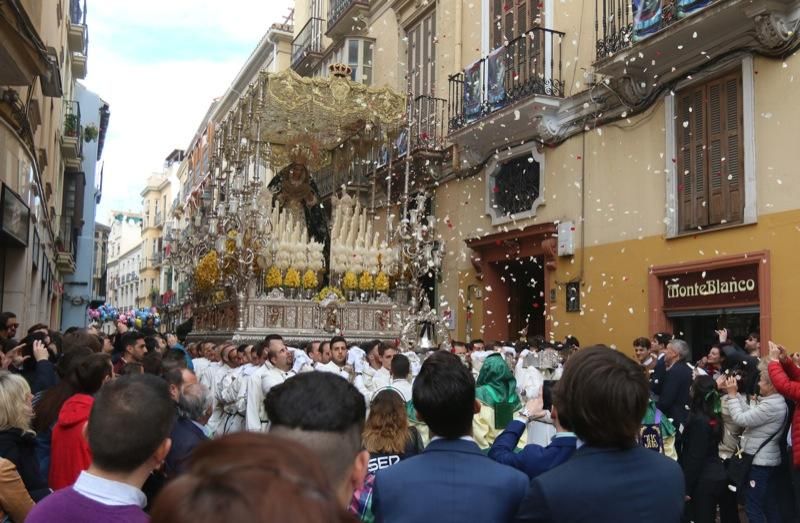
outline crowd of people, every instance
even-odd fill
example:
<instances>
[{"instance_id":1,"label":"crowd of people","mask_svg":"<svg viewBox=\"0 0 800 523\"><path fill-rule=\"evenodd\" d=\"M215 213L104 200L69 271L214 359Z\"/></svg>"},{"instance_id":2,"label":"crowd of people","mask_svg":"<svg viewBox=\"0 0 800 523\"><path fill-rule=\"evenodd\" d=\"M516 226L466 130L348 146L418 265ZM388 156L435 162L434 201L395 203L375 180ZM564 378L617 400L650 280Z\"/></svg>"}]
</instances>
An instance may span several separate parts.
<instances>
[{"instance_id":1,"label":"crowd of people","mask_svg":"<svg viewBox=\"0 0 800 523\"><path fill-rule=\"evenodd\" d=\"M276 333L253 345L213 340L188 342L150 328L130 330L121 322L110 337L91 327L58 331L34 324L20 340L14 313L0 313L0 518L14 522L191 522L222 521L547 522L787 522L800 520L800 410L800 367L784 348L771 342L762 352L758 333L751 334L740 348L723 328L706 356L693 363L690 345L666 332L635 339L631 357L601 344L582 348L573 336L557 344L536 336L516 343L453 342L422 354L377 340L352 345L342 336L290 346Z\"/></svg>"}]
</instances>

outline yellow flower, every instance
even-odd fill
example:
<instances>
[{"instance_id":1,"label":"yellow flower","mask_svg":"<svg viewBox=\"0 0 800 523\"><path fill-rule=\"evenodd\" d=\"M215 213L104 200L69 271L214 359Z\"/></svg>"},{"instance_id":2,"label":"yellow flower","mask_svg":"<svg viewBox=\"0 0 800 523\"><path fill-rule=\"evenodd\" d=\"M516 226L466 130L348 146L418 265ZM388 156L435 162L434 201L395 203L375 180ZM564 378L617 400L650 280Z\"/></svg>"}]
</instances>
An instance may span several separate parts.
<instances>
[{"instance_id":1,"label":"yellow flower","mask_svg":"<svg viewBox=\"0 0 800 523\"><path fill-rule=\"evenodd\" d=\"M343 281L343 286L345 290L353 290L357 289L358 283L357 278L355 272L349 271L345 273Z\"/></svg>"},{"instance_id":2,"label":"yellow flower","mask_svg":"<svg viewBox=\"0 0 800 523\"><path fill-rule=\"evenodd\" d=\"M308 269L303 276L303 287L306 289L315 289L318 285L318 280L316 272Z\"/></svg>"},{"instance_id":3,"label":"yellow flower","mask_svg":"<svg viewBox=\"0 0 800 523\"><path fill-rule=\"evenodd\" d=\"M314 297L314 301L319 302L326 298L332 293L336 296L339 301L344 301L344 296L342 292L339 288L331 286L326 286Z\"/></svg>"},{"instance_id":4,"label":"yellow flower","mask_svg":"<svg viewBox=\"0 0 800 523\"><path fill-rule=\"evenodd\" d=\"M216 250L211 250L200 259L195 269L195 284L199 292L207 292L213 289L219 278L218 256Z\"/></svg>"},{"instance_id":5,"label":"yellow flower","mask_svg":"<svg viewBox=\"0 0 800 523\"><path fill-rule=\"evenodd\" d=\"M301 282L300 275L299 271L295 267L290 267L287 271L284 279L284 283L287 287L294 288L299 287Z\"/></svg>"},{"instance_id":6,"label":"yellow flower","mask_svg":"<svg viewBox=\"0 0 800 523\"><path fill-rule=\"evenodd\" d=\"M278 287L282 285L282 278L281 271L276 266L272 266L268 271L266 275L265 282L267 287L271 288Z\"/></svg>"},{"instance_id":7,"label":"yellow flower","mask_svg":"<svg viewBox=\"0 0 800 523\"><path fill-rule=\"evenodd\" d=\"M376 275L374 285L375 283L375 289L380 292L387 292L389 289L389 279L387 275L382 271L381 271Z\"/></svg>"},{"instance_id":8,"label":"yellow flower","mask_svg":"<svg viewBox=\"0 0 800 523\"><path fill-rule=\"evenodd\" d=\"M365 271L361 275L359 281L359 288L363 291L368 291L373 289L374 285L373 277L370 273Z\"/></svg>"}]
</instances>

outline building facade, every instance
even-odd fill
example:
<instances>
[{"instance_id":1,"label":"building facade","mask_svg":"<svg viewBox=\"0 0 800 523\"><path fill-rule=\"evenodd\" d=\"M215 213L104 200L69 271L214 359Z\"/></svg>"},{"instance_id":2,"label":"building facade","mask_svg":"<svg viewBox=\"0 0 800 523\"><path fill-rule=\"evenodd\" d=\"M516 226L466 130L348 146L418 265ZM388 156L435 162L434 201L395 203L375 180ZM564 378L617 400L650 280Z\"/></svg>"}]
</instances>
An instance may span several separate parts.
<instances>
[{"instance_id":1,"label":"building facade","mask_svg":"<svg viewBox=\"0 0 800 523\"><path fill-rule=\"evenodd\" d=\"M107 300L107 285L108 255L109 251L108 246L109 235L111 230L109 226L95 222L95 229L94 252L94 265L92 289L92 301L104 304Z\"/></svg>"},{"instance_id":2,"label":"building facade","mask_svg":"<svg viewBox=\"0 0 800 523\"><path fill-rule=\"evenodd\" d=\"M451 314L454 338L506 340L537 334L556 340L572 334L585 343L607 343L629 352L632 339L665 329L689 340L698 357L706 351L716 328L728 327L739 342L752 330L789 346L800 344L800 336L792 328L793 308L784 305L800 288L800 280L791 267L800 247L796 239L800 205L793 196L800 188L790 153L797 123L794 83L800 70L796 26L800 4L720 0L687 6L658 2L646 16L634 16L632 2L591 4L500 0L417 2L410 0L298 0L295 4L292 68L303 75L323 75L330 59L349 64L355 80L390 86L409 94L408 148L394 147L396 173L390 165L363 180L377 186L377 203L392 202L390 179L396 192L408 167L412 192L426 187L445 256L431 286L438 310ZM399 203L379 210L376 219L401 213ZM326 185L325 173L317 173L320 188Z\"/></svg>"},{"instance_id":3,"label":"building facade","mask_svg":"<svg viewBox=\"0 0 800 523\"><path fill-rule=\"evenodd\" d=\"M78 82L75 89L76 100L81 108L81 124L85 130L82 139L82 157L80 170L67 172L65 176L64 220L65 224L63 229L67 244L73 246L73 254L75 261L75 271L64 276L64 295L62 305L61 330L73 326L84 327L88 321L87 309L93 300L93 289L95 269L95 229L96 207L100 202L102 191L102 179L100 162L110 115L109 105Z\"/></svg>"},{"instance_id":4,"label":"building facade","mask_svg":"<svg viewBox=\"0 0 800 523\"><path fill-rule=\"evenodd\" d=\"M65 192L71 185L65 182L82 168L84 135L75 80L85 78L87 53L86 3L75 0L56 2L41 2L30 0L14 0L0 4L0 91L0 176L2 180L2 205L4 210L0 248L2 310L15 311L23 328L40 321L56 327L61 324L63 279L75 270L74 222L64 207Z\"/></svg>"},{"instance_id":5,"label":"building facade","mask_svg":"<svg viewBox=\"0 0 800 523\"><path fill-rule=\"evenodd\" d=\"M107 287L107 301L114 306L121 312L126 312L136 308L140 290L139 272L142 261L142 243L141 236L143 224L142 215L138 213L112 211L110 221L111 223L108 240Z\"/></svg>"}]
</instances>

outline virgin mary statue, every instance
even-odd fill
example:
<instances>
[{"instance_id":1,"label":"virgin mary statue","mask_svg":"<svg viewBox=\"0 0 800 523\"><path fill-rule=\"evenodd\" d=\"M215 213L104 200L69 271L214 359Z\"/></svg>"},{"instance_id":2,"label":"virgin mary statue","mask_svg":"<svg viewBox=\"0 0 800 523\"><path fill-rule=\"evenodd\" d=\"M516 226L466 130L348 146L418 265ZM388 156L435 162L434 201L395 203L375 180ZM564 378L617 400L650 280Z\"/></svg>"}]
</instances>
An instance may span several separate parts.
<instances>
[{"instance_id":1,"label":"virgin mary statue","mask_svg":"<svg viewBox=\"0 0 800 523\"><path fill-rule=\"evenodd\" d=\"M267 187L273 197L273 201L277 201L281 208L292 214L296 220L301 220L305 223L309 238L324 245L327 251L329 244L329 233L326 215L321 200L318 188L311 176L306 165L300 161L295 160L281 170L277 174L269 183Z\"/></svg>"}]
</instances>

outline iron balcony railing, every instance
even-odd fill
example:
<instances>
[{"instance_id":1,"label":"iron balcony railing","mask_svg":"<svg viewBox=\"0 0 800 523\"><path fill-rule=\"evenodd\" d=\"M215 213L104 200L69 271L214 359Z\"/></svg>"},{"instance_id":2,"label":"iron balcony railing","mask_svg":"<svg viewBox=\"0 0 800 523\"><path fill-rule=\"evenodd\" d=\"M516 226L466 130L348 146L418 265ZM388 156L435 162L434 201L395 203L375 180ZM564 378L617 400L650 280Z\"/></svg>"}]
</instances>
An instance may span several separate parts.
<instances>
[{"instance_id":1,"label":"iron balcony railing","mask_svg":"<svg viewBox=\"0 0 800 523\"><path fill-rule=\"evenodd\" d=\"M635 4L633 0L595 0L595 24L596 58L600 60L632 46L636 43L699 10L711 4L721 0L711 0L687 2L678 2L678 0L665 0L661 2L639 2Z\"/></svg>"},{"instance_id":2,"label":"iron balcony railing","mask_svg":"<svg viewBox=\"0 0 800 523\"><path fill-rule=\"evenodd\" d=\"M81 115L79 102L72 100L64 100L64 127L63 134L66 136L80 139L82 130L81 123Z\"/></svg>"},{"instance_id":3,"label":"iron balcony railing","mask_svg":"<svg viewBox=\"0 0 800 523\"><path fill-rule=\"evenodd\" d=\"M546 95L560 98L564 96L564 82L562 78L562 43L565 33L543 28L534 28L472 64L464 70L449 77L449 131L452 132L518 101L534 95Z\"/></svg>"},{"instance_id":4,"label":"iron balcony railing","mask_svg":"<svg viewBox=\"0 0 800 523\"><path fill-rule=\"evenodd\" d=\"M77 240L78 234L73 224L73 220L72 216L61 216L60 227L59 233L57 239L57 251L61 253L67 253L74 256L77 251Z\"/></svg>"},{"instance_id":5,"label":"iron balcony railing","mask_svg":"<svg viewBox=\"0 0 800 523\"><path fill-rule=\"evenodd\" d=\"M448 101L442 98L438 98L425 95L420 95L412 100L411 125L412 150L422 149L429 150L441 150L445 148L446 126L449 119L447 114L448 106Z\"/></svg>"},{"instance_id":6,"label":"iron balcony railing","mask_svg":"<svg viewBox=\"0 0 800 523\"><path fill-rule=\"evenodd\" d=\"M292 67L296 67L309 53L322 53L323 49L322 39L325 26L325 20L318 18L311 18L301 30L293 41L292 46Z\"/></svg>"},{"instance_id":7,"label":"iron balcony railing","mask_svg":"<svg viewBox=\"0 0 800 523\"><path fill-rule=\"evenodd\" d=\"M354 4L359 4L368 7L369 5L369 0L330 0L328 15L328 28L332 28L337 23L338 23L343 14Z\"/></svg>"}]
</instances>

